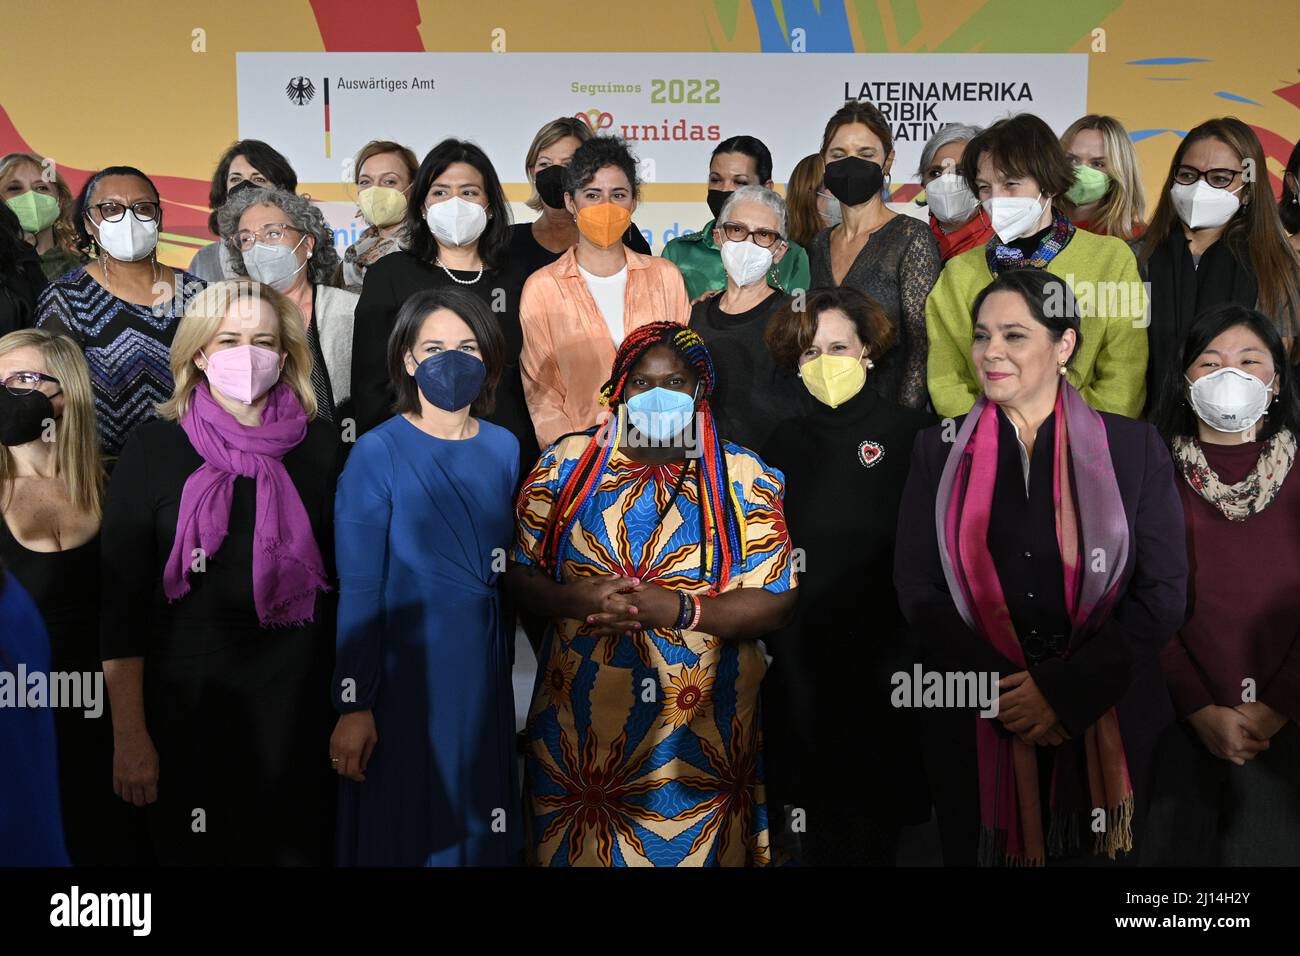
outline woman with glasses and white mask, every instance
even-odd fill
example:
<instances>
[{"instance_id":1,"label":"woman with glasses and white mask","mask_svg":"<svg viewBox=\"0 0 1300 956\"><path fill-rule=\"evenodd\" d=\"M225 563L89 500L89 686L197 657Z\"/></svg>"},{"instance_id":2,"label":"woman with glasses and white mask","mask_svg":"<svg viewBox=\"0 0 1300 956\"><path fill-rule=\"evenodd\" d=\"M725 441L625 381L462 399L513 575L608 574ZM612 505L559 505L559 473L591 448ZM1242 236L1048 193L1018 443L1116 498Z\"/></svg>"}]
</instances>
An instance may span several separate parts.
<instances>
[{"instance_id":1,"label":"woman with glasses and white mask","mask_svg":"<svg viewBox=\"0 0 1300 956\"><path fill-rule=\"evenodd\" d=\"M367 268L389 253L409 249L410 233L407 217L411 189L419 164L415 154L408 148L392 141L376 140L368 143L357 153L353 165L359 213L367 224L366 228L344 252L332 285L360 294Z\"/></svg>"},{"instance_id":2,"label":"woman with glasses and white mask","mask_svg":"<svg viewBox=\"0 0 1300 956\"><path fill-rule=\"evenodd\" d=\"M1300 418L1300 395L1274 320L1240 305L1226 303L1198 317L1172 359L1182 376L1168 376L1152 419L1172 448L1186 523L1186 540L1191 573L1189 617L1161 655L1178 722L1165 733L1156 752L1150 839L1143 850L1144 866L1300 866L1300 725L1300 563L1296 559L1296 542L1300 537L1300 476L1293 478Z\"/></svg>"},{"instance_id":3,"label":"woman with glasses and white mask","mask_svg":"<svg viewBox=\"0 0 1300 956\"><path fill-rule=\"evenodd\" d=\"M192 274L159 264L156 253L162 216L161 197L149 177L134 167L113 165L89 177L78 199L76 220L83 248L95 260L52 281L37 302L36 325L53 333L69 335L84 351L91 373L100 443L109 469L132 429L155 416L154 406L169 397L173 385L167 357L175 327L187 303L205 284Z\"/></svg>"},{"instance_id":4,"label":"woman with glasses and white mask","mask_svg":"<svg viewBox=\"0 0 1300 956\"><path fill-rule=\"evenodd\" d=\"M233 271L276 289L297 305L305 327L312 359L310 373L319 416L344 428L351 415L351 361L354 314L359 296L330 285L340 258L333 244L333 232L320 210L305 198L281 189L244 189L226 201L219 214L221 234L230 251Z\"/></svg>"},{"instance_id":5,"label":"woman with glasses and white mask","mask_svg":"<svg viewBox=\"0 0 1300 956\"><path fill-rule=\"evenodd\" d=\"M931 231L938 244L941 257L944 262L965 251L985 244L994 234L987 214L959 169L966 144L983 130L979 126L954 124L943 127L932 136L923 149L918 171L924 191L917 202L927 204Z\"/></svg>"},{"instance_id":6,"label":"woman with glasses and white mask","mask_svg":"<svg viewBox=\"0 0 1300 956\"><path fill-rule=\"evenodd\" d=\"M81 351L70 338L37 329L24 329L0 337L0 558L34 600L50 637L51 672L92 673L99 672L99 537L103 475L95 428L90 374ZM55 708L63 827L71 860L78 865L107 865L146 862L133 857L131 834L137 819L109 790L113 741L107 712L88 720L85 709Z\"/></svg>"},{"instance_id":7,"label":"woman with glasses and white mask","mask_svg":"<svg viewBox=\"0 0 1300 956\"><path fill-rule=\"evenodd\" d=\"M273 289L244 279L213 283L188 306L169 355L176 390L159 409L160 418L133 433L106 494L101 545L101 653L112 710L114 792L133 805L147 808L154 851L160 864L326 865L330 856L333 791L327 748L331 725L328 691L333 654L333 504L341 452L334 427L318 419L307 338L297 306Z\"/></svg>"},{"instance_id":8,"label":"woman with glasses and white mask","mask_svg":"<svg viewBox=\"0 0 1300 956\"><path fill-rule=\"evenodd\" d=\"M1149 276L1151 305L1149 334L1151 359L1147 388L1154 395L1166 390L1166 377L1180 373L1173 361L1195 318L1214 306L1231 303L1262 311L1277 323L1281 335L1290 342L1292 364L1300 357L1294 342L1300 317L1300 259L1286 238L1266 174L1266 155L1255 132L1238 118L1228 117L1208 120L1189 131L1175 151L1163 189L1138 257Z\"/></svg>"},{"instance_id":9,"label":"woman with glasses and white mask","mask_svg":"<svg viewBox=\"0 0 1300 956\"><path fill-rule=\"evenodd\" d=\"M713 226L711 241L719 251L727 282L721 294L701 300L693 306L689 325L708 345L718 377L711 403L720 431L738 444L751 449L761 448L773 428L783 420L807 410L807 394L792 371L777 368L764 338L771 319L791 297L773 286L776 270L791 248L786 236L786 204L771 188L751 184L727 193Z\"/></svg>"}]
</instances>

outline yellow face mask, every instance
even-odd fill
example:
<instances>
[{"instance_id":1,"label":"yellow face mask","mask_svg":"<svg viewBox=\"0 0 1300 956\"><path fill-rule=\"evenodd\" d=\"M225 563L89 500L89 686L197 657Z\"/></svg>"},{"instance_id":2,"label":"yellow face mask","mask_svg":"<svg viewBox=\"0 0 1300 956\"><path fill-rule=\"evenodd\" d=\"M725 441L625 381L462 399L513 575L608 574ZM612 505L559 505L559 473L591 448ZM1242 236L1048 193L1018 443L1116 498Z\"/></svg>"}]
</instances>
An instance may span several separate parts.
<instances>
[{"instance_id":1,"label":"yellow face mask","mask_svg":"<svg viewBox=\"0 0 1300 956\"><path fill-rule=\"evenodd\" d=\"M402 220L407 211L407 200L403 192L394 188L383 186L370 186L358 194L358 205L366 222L373 226L384 227L392 225Z\"/></svg>"},{"instance_id":2,"label":"yellow face mask","mask_svg":"<svg viewBox=\"0 0 1300 956\"><path fill-rule=\"evenodd\" d=\"M800 367L799 374L805 385L814 397L834 409L852 398L861 391L866 381L866 372L860 361L866 350L865 346L857 359L846 355L836 356L822 354Z\"/></svg>"}]
</instances>

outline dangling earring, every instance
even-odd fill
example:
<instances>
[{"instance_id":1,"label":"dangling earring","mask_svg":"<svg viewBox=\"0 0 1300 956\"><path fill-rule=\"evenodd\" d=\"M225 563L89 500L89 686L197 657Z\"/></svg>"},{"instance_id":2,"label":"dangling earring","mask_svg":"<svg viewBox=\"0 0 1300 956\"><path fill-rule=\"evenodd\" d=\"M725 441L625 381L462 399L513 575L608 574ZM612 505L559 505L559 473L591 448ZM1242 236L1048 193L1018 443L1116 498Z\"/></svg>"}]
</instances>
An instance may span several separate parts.
<instances>
[{"instance_id":1,"label":"dangling earring","mask_svg":"<svg viewBox=\"0 0 1300 956\"><path fill-rule=\"evenodd\" d=\"M870 358L866 358L866 368L869 370L874 369L874 362Z\"/></svg>"},{"instance_id":2,"label":"dangling earring","mask_svg":"<svg viewBox=\"0 0 1300 956\"><path fill-rule=\"evenodd\" d=\"M1068 372L1066 363L1061 362L1058 367L1059 374L1062 376L1067 376Z\"/></svg>"}]
</instances>

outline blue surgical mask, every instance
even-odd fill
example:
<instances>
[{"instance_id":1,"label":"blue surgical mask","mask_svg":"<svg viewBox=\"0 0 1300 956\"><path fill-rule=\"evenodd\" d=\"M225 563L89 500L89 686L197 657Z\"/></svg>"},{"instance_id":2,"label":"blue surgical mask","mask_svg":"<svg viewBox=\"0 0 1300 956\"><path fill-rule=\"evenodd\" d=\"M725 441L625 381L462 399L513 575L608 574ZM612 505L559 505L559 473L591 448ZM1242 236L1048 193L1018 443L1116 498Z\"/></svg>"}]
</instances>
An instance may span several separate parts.
<instances>
[{"instance_id":1,"label":"blue surgical mask","mask_svg":"<svg viewBox=\"0 0 1300 956\"><path fill-rule=\"evenodd\" d=\"M655 443L662 444L682 432L689 424L694 411L696 399L693 395L661 387L656 387L625 400L631 426Z\"/></svg>"},{"instance_id":2,"label":"blue surgical mask","mask_svg":"<svg viewBox=\"0 0 1300 956\"><path fill-rule=\"evenodd\" d=\"M456 411L471 405L481 392L487 373L485 364L474 356L462 351L456 350L441 352L428 357L417 366L414 377L422 395L433 405L446 411Z\"/></svg>"}]
</instances>

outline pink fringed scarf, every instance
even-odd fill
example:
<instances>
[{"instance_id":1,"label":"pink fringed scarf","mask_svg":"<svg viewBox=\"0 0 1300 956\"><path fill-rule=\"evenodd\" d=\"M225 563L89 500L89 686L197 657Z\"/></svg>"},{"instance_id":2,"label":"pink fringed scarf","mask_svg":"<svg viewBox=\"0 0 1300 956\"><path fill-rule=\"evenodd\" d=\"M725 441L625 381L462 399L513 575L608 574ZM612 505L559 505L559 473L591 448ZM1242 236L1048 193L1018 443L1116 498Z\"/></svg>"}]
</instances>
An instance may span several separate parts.
<instances>
[{"instance_id":1,"label":"pink fringed scarf","mask_svg":"<svg viewBox=\"0 0 1300 956\"><path fill-rule=\"evenodd\" d=\"M1104 422L1069 383L1062 380L1056 404L1053 489L1057 536L1065 577L1065 598L1073 632L1065 657L1104 622L1112 607L1129 553L1129 529L1110 457ZM1022 670L1027 667L987 542L998 463L999 426L996 406L981 396L962 425L941 477L935 506L940 555L951 596L964 621ZM1052 778L1049 842L1053 856L1078 848L1081 828L1091 826L1093 808L1105 809L1105 829L1095 836L1093 852L1114 856L1132 849L1133 794L1116 711L1112 707L1085 731L1086 788L1076 772L1074 750L1069 744L1057 749ZM979 865L1044 865L1046 853L1039 802L1038 749L995 725L996 718L976 718L981 823Z\"/></svg>"}]
</instances>

